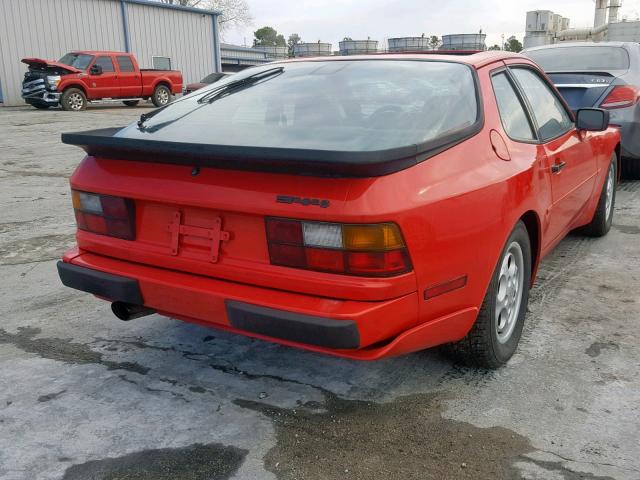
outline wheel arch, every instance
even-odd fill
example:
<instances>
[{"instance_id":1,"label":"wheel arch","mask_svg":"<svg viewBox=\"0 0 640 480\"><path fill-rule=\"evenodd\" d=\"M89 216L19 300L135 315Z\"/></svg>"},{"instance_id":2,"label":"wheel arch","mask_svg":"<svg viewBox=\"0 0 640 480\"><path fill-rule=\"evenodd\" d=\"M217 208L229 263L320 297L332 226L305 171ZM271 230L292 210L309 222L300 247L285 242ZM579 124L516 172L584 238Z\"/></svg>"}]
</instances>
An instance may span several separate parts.
<instances>
[{"instance_id":1,"label":"wheel arch","mask_svg":"<svg viewBox=\"0 0 640 480\"><path fill-rule=\"evenodd\" d=\"M532 259L531 272L531 286L534 283L541 257L541 223L538 214L533 210L529 210L522 215L518 220L522 221L526 228L530 239Z\"/></svg>"},{"instance_id":2,"label":"wheel arch","mask_svg":"<svg viewBox=\"0 0 640 480\"><path fill-rule=\"evenodd\" d=\"M617 181L620 181L621 178L622 166L621 142L618 142L615 147L614 150L615 153L617 158Z\"/></svg>"},{"instance_id":3,"label":"wheel arch","mask_svg":"<svg viewBox=\"0 0 640 480\"><path fill-rule=\"evenodd\" d=\"M86 89L82 84L72 83L71 84L65 85L61 93L63 94L68 90L72 88L77 88L75 89L81 90L87 99L89 98L88 93Z\"/></svg>"}]
</instances>

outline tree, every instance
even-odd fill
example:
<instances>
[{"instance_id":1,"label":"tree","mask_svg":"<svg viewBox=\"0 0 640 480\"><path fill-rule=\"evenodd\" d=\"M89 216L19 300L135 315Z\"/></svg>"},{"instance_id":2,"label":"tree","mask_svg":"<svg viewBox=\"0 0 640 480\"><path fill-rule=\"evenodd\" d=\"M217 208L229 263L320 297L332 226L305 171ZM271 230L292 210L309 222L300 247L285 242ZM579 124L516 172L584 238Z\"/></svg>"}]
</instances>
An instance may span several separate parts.
<instances>
[{"instance_id":1,"label":"tree","mask_svg":"<svg viewBox=\"0 0 640 480\"><path fill-rule=\"evenodd\" d=\"M441 43L440 38L434 35L431 35L429 39L428 44L431 50L436 50L440 47Z\"/></svg>"},{"instance_id":2,"label":"tree","mask_svg":"<svg viewBox=\"0 0 640 480\"><path fill-rule=\"evenodd\" d=\"M225 32L230 28L235 28L246 25L251 24L253 20L246 0L155 0L161 3L185 6L220 11L222 14L219 19L219 24L221 32Z\"/></svg>"},{"instance_id":3,"label":"tree","mask_svg":"<svg viewBox=\"0 0 640 480\"><path fill-rule=\"evenodd\" d=\"M501 50L501 47L497 44L495 44L487 49L490 51L497 51Z\"/></svg>"},{"instance_id":4,"label":"tree","mask_svg":"<svg viewBox=\"0 0 640 480\"><path fill-rule=\"evenodd\" d=\"M273 27L266 26L259 29L254 32L254 46L288 46L284 36L278 33Z\"/></svg>"},{"instance_id":5,"label":"tree","mask_svg":"<svg viewBox=\"0 0 640 480\"><path fill-rule=\"evenodd\" d=\"M292 33L288 38L287 44L288 48L288 52L291 57L293 55L293 51L294 45L296 45L302 42L302 41L301 37L296 33Z\"/></svg>"},{"instance_id":6,"label":"tree","mask_svg":"<svg viewBox=\"0 0 640 480\"><path fill-rule=\"evenodd\" d=\"M523 48L522 43L518 40L517 40L515 36L510 36L505 43L504 48L505 51L516 52L520 52Z\"/></svg>"}]
</instances>

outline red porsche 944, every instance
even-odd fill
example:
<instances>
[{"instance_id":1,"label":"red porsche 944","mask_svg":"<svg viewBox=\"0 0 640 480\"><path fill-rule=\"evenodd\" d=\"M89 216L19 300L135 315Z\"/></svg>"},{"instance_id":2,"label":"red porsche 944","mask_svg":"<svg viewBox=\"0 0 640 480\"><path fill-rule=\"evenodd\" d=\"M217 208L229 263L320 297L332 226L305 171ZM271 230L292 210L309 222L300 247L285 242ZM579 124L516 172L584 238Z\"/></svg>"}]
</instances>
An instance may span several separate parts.
<instances>
[{"instance_id":1,"label":"red porsche 944","mask_svg":"<svg viewBox=\"0 0 640 480\"><path fill-rule=\"evenodd\" d=\"M521 336L529 294L540 261L571 230L601 237L611 227L620 155L620 136L603 109L581 109L574 115L540 68L523 56L499 51L467 55L409 54L291 60L251 68L195 92L123 128L64 134L63 142L82 147L87 153L70 180L77 225L77 247L67 253L57 267L63 284L111 301L114 313L124 321L153 312L283 344L356 359L376 359L445 344L476 365L496 368L512 357Z\"/></svg>"}]
</instances>

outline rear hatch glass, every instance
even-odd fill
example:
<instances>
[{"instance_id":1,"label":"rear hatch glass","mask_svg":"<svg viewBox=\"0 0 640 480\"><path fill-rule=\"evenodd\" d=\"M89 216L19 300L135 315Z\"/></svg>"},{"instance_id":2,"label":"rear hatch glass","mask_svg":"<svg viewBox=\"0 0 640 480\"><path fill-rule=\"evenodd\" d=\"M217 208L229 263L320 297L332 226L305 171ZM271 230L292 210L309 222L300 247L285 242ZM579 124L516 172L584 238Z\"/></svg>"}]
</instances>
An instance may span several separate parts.
<instances>
[{"instance_id":1,"label":"rear hatch glass","mask_svg":"<svg viewBox=\"0 0 640 480\"><path fill-rule=\"evenodd\" d=\"M629 56L625 48L610 46L574 46L570 47L560 47L548 48L526 52L527 55L547 72L609 72L616 71L621 73L628 71L630 64Z\"/></svg>"},{"instance_id":2,"label":"rear hatch glass","mask_svg":"<svg viewBox=\"0 0 640 480\"><path fill-rule=\"evenodd\" d=\"M359 60L340 61L312 61L275 64L249 69L223 79L172 104L139 125L134 124L120 131L115 137L196 144L242 147L280 148L313 151L370 152L426 144L476 124L480 118L473 70L465 64L437 61ZM260 77L258 81L251 81L252 76Z\"/></svg>"}]
</instances>

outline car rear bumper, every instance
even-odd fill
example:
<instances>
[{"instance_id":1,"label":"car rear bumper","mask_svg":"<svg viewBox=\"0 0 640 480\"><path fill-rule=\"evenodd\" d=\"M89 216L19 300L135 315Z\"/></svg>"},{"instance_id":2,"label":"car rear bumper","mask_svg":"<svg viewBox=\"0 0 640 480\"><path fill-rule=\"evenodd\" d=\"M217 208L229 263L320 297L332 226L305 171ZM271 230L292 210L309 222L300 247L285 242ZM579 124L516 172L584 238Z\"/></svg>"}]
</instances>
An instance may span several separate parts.
<instances>
[{"instance_id":1,"label":"car rear bumper","mask_svg":"<svg viewBox=\"0 0 640 480\"><path fill-rule=\"evenodd\" d=\"M329 299L241 284L122 261L72 249L58 265L61 281L67 286L91 293L104 299L144 305L168 316L241 334L320 352L356 359L369 360L406 353L457 340L465 335L475 320L478 309L470 308L420 324L418 317L419 296L416 292L397 298L377 302Z\"/></svg>"}]
</instances>

